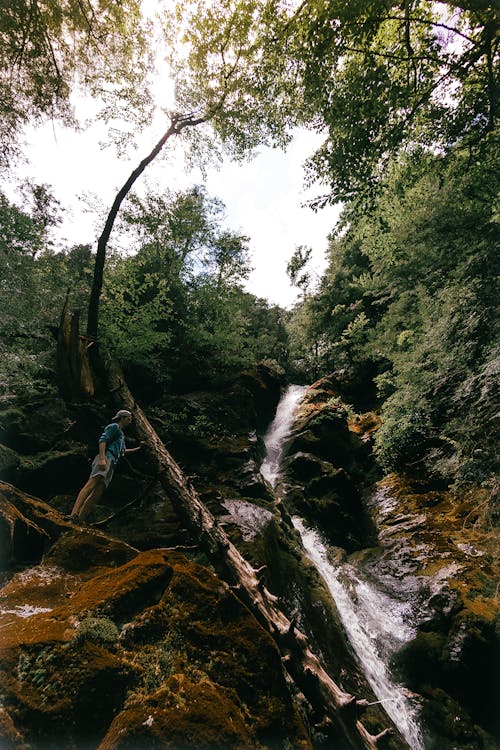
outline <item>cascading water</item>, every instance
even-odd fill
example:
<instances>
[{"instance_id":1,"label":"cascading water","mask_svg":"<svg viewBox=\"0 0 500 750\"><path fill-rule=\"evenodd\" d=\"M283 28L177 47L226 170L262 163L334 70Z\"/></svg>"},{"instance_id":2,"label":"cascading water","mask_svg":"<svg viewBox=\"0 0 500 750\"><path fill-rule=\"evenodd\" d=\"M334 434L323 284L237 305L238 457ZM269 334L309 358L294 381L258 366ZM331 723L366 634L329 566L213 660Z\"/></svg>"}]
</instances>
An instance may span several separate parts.
<instances>
[{"instance_id":1,"label":"cascading water","mask_svg":"<svg viewBox=\"0 0 500 750\"><path fill-rule=\"evenodd\" d=\"M263 439L266 447L266 457L261 467L261 473L268 482L274 487L278 475L283 445L290 432L297 406L306 390L308 386L290 385L281 399L277 409L275 417Z\"/></svg>"},{"instance_id":2,"label":"cascading water","mask_svg":"<svg viewBox=\"0 0 500 750\"><path fill-rule=\"evenodd\" d=\"M347 635L363 669L364 673L374 692L412 750L424 750L424 744L416 716L417 712L403 687L393 681L388 668L389 659L395 651L414 636L414 630L404 622L410 605L397 601L363 578L362 573L349 564L333 565L328 558L328 548L318 531L307 528L302 519L294 516L293 523L300 534L306 552L327 585L335 603Z\"/></svg>"},{"instance_id":3,"label":"cascading water","mask_svg":"<svg viewBox=\"0 0 500 750\"><path fill-rule=\"evenodd\" d=\"M412 628L404 621L409 605L402 603L380 590L375 585L364 578L361 571L347 563L335 565L330 562L327 543L321 537L320 532L308 528L302 519L294 516L293 523L300 534L307 555L324 580L332 596L350 642L359 660L366 677L378 699L394 722L412 750L424 750L424 744L417 719L417 711L403 688L393 681L388 666L389 660L394 651L415 635ZM267 454L260 473L274 486L277 480L284 441L289 436L297 407L307 387L292 385L286 391L277 409L276 415L264 438Z\"/></svg>"}]
</instances>

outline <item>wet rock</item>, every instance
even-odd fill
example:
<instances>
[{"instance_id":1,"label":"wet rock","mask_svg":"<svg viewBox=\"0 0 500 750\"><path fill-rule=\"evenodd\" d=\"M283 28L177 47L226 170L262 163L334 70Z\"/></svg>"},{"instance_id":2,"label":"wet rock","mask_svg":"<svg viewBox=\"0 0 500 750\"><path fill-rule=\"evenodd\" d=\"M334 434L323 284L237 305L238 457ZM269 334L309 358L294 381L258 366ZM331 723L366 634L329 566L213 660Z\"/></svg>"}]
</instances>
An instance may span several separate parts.
<instances>
[{"instance_id":1,"label":"wet rock","mask_svg":"<svg viewBox=\"0 0 500 750\"><path fill-rule=\"evenodd\" d=\"M312 479L326 475L332 474L335 470L332 464L321 459L312 453L300 451L291 455L282 463L282 472L297 481L308 481Z\"/></svg>"},{"instance_id":2,"label":"wet rock","mask_svg":"<svg viewBox=\"0 0 500 750\"><path fill-rule=\"evenodd\" d=\"M86 448L79 444L70 444L63 450L55 449L34 455L23 456L19 468L17 486L26 492L35 494L39 497L49 500L53 495L67 493L86 481L90 470L90 466Z\"/></svg>"},{"instance_id":3,"label":"wet rock","mask_svg":"<svg viewBox=\"0 0 500 750\"><path fill-rule=\"evenodd\" d=\"M231 388L229 397L239 404L239 411L243 418L250 414L254 415L253 422L260 428L264 428L273 417L280 398L285 381L283 372L278 368L261 363L241 374Z\"/></svg>"},{"instance_id":4,"label":"wet rock","mask_svg":"<svg viewBox=\"0 0 500 750\"><path fill-rule=\"evenodd\" d=\"M20 465L20 458L16 452L4 445L0 445L0 480L15 483Z\"/></svg>"},{"instance_id":5,"label":"wet rock","mask_svg":"<svg viewBox=\"0 0 500 750\"><path fill-rule=\"evenodd\" d=\"M308 485L302 488L298 487L287 488L286 503L288 511L302 516L317 524L328 537L332 544L343 547L348 552L358 549L366 543L367 531L365 518L359 494L355 491L349 492L350 482L344 475L342 470L338 470L338 477L321 478L318 488Z\"/></svg>"},{"instance_id":6,"label":"wet rock","mask_svg":"<svg viewBox=\"0 0 500 750\"><path fill-rule=\"evenodd\" d=\"M259 465L254 459L250 459L242 465L238 472L236 485L240 494L244 497L255 498L259 498L263 500L272 501L272 495L269 491L269 487L261 475Z\"/></svg>"},{"instance_id":7,"label":"wet rock","mask_svg":"<svg viewBox=\"0 0 500 750\"><path fill-rule=\"evenodd\" d=\"M498 669L500 662L500 607L495 595L498 572L496 558L490 551L498 538L498 531L479 531L475 526L474 508L478 501L477 497L457 498L452 493L427 489L400 477L392 475L382 482L371 503L380 530L378 550L365 561L365 569L386 586L391 586L399 597L406 595L413 604L413 616L418 632L394 657L394 665L402 681L423 697L423 714L429 734L429 747L436 750L443 748L495 747L495 740L500 740L500 727L497 708L500 702L500 685L498 681ZM470 556L471 545L476 552Z\"/></svg>"},{"instance_id":8,"label":"wet rock","mask_svg":"<svg viewBox=\"0 0 500 750\"><path fill-rule=\"evenodd\" d=\"M364 467L368 466L366 445L348 428L348 410L340 400L330 378L323 378L307 390L294 423L291 434L283 448L283 459L278 486L278 490L285 498L285 504L289 512L298 514L317 524L326 533L332 544L344 547L349 553L375 541L374 532L369 516L366 512L362 500L362 486L361 477L365 477Z\"/></svg>"},{"instance_id":9,"label":"wet rock","mask_svg":"<svg viewBox=\"0 0 500 750\"><path fill-rule=\"evenodd\" d=\"M248 541L255 538L274 518L274 514L270 511L249 502L241 500L226 500L221 503L227 511L227 515L220 516L219 522L225 525L229 523L237 525L241 531L243 540Z\"/></svg>"}]
</instances>

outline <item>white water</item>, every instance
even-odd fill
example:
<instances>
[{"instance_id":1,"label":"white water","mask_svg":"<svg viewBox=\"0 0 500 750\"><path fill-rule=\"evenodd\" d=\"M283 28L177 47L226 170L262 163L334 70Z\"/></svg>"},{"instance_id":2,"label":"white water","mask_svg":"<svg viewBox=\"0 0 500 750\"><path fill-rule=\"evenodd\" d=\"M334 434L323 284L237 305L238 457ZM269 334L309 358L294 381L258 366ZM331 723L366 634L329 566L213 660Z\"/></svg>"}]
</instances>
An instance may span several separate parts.
<instances>
[{"instance_id":1,"label":"white water","mask_svg":"<svg viewBox=\"0 0 500 750\"><path fill-rule=\"evenodd\" d=\"M278 405L275 417L263 439L266 447L266 457L262 465L260 470L265 479L274 486L278 475L283 445L290 432L296 410L301 399L308 386L290 385Z\"/></svg>"},{"instance_id":2,"label":"white water","mask_svg":"<svg viewBox=\"0 0 500 750\"><path fill-rule=\"evenodd\" d=\"M394 722L412 750L424 750L424 744L417 718L417 711L403 687L393 681L388 668L389 657L402 645L414 636L414 631L406 624L405 619L409 606L394 599L364 579L352 565L346 564L334 565L329 561L327 544L322 539L318 531L307 528L303 520L296 517L292 521L300 534L307 554L324 580L336 605L347 635L368 681L378 699ZM264 438L267 455L260 472L274 487L278 474L283 445L290 432L297 406L307 387L290 386L278 406L275 418Z\"/></svg>"},{"instance_id":3,"label":"white water","mask_svg":"<svg viewBox=\"0 0 500 750\"><path fill-rule=\"evenodd\" d=\"M293 517L293 524L300 534L309 559L313 562L326 584L334 600L345 630L367 679L379 701L383 702L384 709L394 722L412 750L424 750L424 744L417 719L417 711L404 688L393 681L388 668L388 660L397 649L414 636L414 631L405 622L405 616L409 610L409 604L398 602L362 578L353 566L348 564L332 565L328 558L328 550L318 531L307 528L301 518Z\"/></svg>"}]
</instances>

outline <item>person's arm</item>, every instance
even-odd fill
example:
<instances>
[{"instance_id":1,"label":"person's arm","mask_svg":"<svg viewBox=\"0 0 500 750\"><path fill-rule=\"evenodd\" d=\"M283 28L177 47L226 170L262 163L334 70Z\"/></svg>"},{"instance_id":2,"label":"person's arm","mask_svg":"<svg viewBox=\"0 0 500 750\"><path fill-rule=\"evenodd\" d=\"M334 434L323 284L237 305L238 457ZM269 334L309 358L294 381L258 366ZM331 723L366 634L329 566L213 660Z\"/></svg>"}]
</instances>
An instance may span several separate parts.
<instances>
[{"instance_id":1,"label":"person's arm","mask_svg":"<svg viewBox=\"0 0 500 750\"><path fill-rule=\"evenodd\" d=\"M106 466L106 457L105 453L106 449L106 445L107 445L105 441L101 441L103 442L99 442L99 464L102 468Z\"/></svg>"},{"instance_id":2,"label":"person's arm","mask_svg":"<svg viewBox=\"0 0 500 750\"><path fill-rule=\"evenodd\" d=\"M142 449L142 442L139 446L132 448L126 448L124 452L125 454L134 453Z\"/></svg>"}]
</instances>

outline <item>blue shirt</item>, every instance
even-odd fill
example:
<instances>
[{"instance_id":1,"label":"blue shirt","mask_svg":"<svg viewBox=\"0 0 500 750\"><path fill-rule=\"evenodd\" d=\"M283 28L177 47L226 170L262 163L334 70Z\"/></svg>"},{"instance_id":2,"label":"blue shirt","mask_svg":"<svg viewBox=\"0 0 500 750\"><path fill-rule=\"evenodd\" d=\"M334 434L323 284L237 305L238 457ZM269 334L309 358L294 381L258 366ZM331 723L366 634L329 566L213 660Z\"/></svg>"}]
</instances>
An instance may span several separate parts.
<instances>
[{"instance_id":1,"label":"blue shirt","mask_svg":"<svg viewBox=\"0 0 500 750\"><path fill-rule=\"evenodd\" d=\"M105 429L103 433L99 439L99 443L106 443L106 450L105 452L106 458L110 458L115 465L125 450L125 440L123 432L117 423L110 423Z\"/></svg>"}]
</instances>

